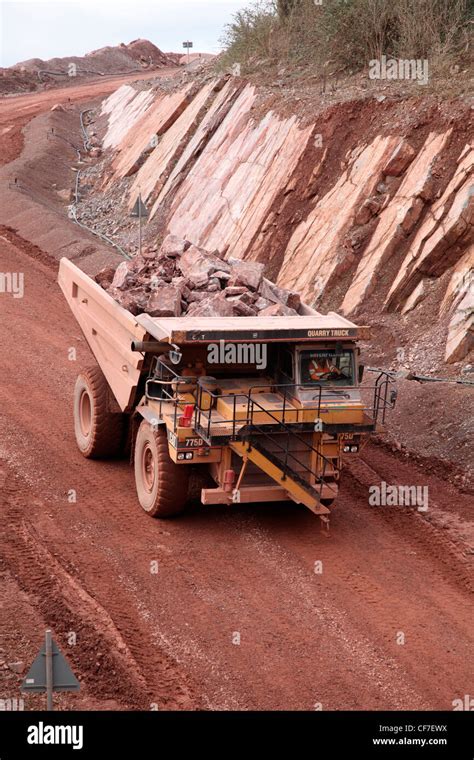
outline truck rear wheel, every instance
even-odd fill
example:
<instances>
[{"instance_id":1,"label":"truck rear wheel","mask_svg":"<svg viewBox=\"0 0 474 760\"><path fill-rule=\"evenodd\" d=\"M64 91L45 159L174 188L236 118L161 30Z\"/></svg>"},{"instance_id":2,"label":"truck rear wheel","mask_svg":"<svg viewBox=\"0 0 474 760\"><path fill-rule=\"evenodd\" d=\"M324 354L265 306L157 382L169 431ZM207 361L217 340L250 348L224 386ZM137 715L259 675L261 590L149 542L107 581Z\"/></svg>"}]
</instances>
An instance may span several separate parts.
<instances>
[{"instance_id":1,"label":"truck rear wheel","mask_svg":"<svg viewBox=\"0 0 474 760\"><path fill-rule=\"evenodd\" d=\"M156 429L143 419L140 425L135 443L134 458L134 464L136 488L139 501L144 510L152 517L164 518L171 517L180 513L184 510L188 495L189 467L176 465L170 458L166 430L162 425Z\"/></svg>"},{"instance_id":2,"label":"truck rear wheel","mask_svg":"<svg viewBox=\"0 0 474 760\"><path fill-rule=\"evenodd\" d=\"M110 392L107 382L99 367L90 367L83 371L77 378L74 391L74 420L75 434L78 447L85 458L103 458L116 456L121 452L124 423L124 415L120 413L113 413L109 411L108 396Z\"/></svg>"}]
</instances>

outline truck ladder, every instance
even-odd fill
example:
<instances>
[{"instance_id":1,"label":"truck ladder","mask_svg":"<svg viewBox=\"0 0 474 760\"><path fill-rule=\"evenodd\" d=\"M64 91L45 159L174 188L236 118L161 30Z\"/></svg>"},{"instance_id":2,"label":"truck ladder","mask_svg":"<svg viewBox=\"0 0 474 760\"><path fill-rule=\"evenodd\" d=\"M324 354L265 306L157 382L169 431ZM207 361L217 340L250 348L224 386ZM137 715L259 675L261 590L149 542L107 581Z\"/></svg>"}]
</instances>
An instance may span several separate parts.
<instances>
[{"instance_id":1,"label":"truck ladder","mask_svg":"<svg viewBox=\"0 0 474 760\"><path fill-rule=\"evenodd\" d=\"M279 485L283 487L296 502L305 504L314 514L321 516L329 514L330 510L322 504L319 491L297 472L281 461L275 453L268 450L260 440L253 438L242 441L229 441L229 447L241 458L252 462Z\"/></svg>"}]
</instances>

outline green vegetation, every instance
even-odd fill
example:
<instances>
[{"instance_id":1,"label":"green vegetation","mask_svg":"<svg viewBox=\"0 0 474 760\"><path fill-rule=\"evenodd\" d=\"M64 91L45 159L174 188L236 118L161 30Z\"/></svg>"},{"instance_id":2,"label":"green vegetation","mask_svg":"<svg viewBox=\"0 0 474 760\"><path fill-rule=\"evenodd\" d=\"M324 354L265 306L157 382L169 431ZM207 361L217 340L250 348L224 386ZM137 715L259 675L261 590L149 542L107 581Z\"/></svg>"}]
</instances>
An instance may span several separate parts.
<instances>
[{"instance_id":1,"label":"green vegetation","mask_svg":"<svg viewBox=\"0 0 474 760\"><path fill-rule=\"evenodd\" d=\"M370 60L385 56L398 59L428 59L431 73L448 73L454 64L465 68L472 63L474 16L474 0L257 0L247 8L236 13L225 31L223 65L240 62L247 72L264 64L297 63L306 64L320 71L356 72L366 69Z\"/></svg>"}]
</instances>

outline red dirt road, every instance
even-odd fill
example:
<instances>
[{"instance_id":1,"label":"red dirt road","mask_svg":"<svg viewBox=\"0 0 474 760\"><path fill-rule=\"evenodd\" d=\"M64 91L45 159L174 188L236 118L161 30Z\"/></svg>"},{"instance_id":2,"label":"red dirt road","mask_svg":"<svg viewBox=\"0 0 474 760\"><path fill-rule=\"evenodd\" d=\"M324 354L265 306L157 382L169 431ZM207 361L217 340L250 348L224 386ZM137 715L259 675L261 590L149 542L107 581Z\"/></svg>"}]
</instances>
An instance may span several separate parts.
<instances>
[{"instance_id":1,"label":"red dirt road","mask_svg":"<svg viewBox=\"0 0 474 760\"><path fill-rule=\"evenodd\" d=\"M452 700L473 690L470 565L444 534L410 511L369 508L363 472L347 475L329 538L323 537L317 520L302 507L274 505L233 509L195 507L182 519L166 522L151 521L137 506L131 469L126 462L88 462L76 450L71 420L71 396L76 373L91 362L89 352L55 282L55 272L0 238L1 270L25 272L25 298L2 294L0 422L3 531L1 542L2 570L10 588L19 587L46 625L51 625L84 685L80 705L146 708L155 703L161 708L311 709L318 702L326 709L450 709ZM395 474L398 482L414 482L414 469L375 449L365 455L386 480ZM429 483L438 503L455 495L431 477ZM33 656L41 632L29 630L25 657ZM21 619L3 621L9 632L17 626L24 636ZM77 644L68 648L66 636L75 631ZM77 362L67 358L70 347L77 348ZM322 561L323 574L313 572L317 560ZM467 501L458 496L458 509L467 509ZM76 504L67 500L71 489L76 491ZM400 631L405 634L405 644L396 644ZM236 632L240 634L240 646L232 642ZM156 559L159 572L151 572Z\"/></svg>"},{"instance_id":2,"label":"red dirt road","mask_svg":"<svg viewBox=\"0 0 474 760\"><path fill-rule=\"evenodd\" d=\"M140 74L135 73L121 76L111 76L85 82L77 85L0 98L0 166L14 159L20 151L22 146L22 139L21 130L33 117L50 109L56 104L65 102L69 99L73 103L86 103L96 98L103 97L111 93L123 84L141 79L148 79L169 76L180 69L160 69L153 71L147 71Z\"/></svg>"},{"instance_id":3,"label":"red dirt road","mask_svg":"<svg viewBox=\"0 0 474 760\"><path fill-rule=\"evenodd\" d=\"M24 273L24 298L0 292L0 501L3 529L0 539L0 580L4 611L0 618L0 662L32 661L48 625L84 685L79 694L58 697L60 707L131 709L380 709L452 709L453 700L472 693L474 673L472 619L472 529L467 528L470 500L442 481L374 446L346 472L329 539L321 533L318 519L302 507L282 504L225 508L195 506L178 521L153 521L138 508L129 463L84 461L75 446L71 412L72 390L77 372L94 361L56 283L56 267L19 240L11 242L0 231L0 271ZM381 481L428 485L435 504L426 518L406 509L369 507L367 485ZM25 105L29 116L61 99L58 90L7 100ZM0 698L18 696L19 677L0 664ZM77 99L91 99L90 87L109 85L102 80L65 93ZM0 102L1 124L14 117ZM27 697L27 707L35 705L40 697Z\"/></svg>"}]
</instances>

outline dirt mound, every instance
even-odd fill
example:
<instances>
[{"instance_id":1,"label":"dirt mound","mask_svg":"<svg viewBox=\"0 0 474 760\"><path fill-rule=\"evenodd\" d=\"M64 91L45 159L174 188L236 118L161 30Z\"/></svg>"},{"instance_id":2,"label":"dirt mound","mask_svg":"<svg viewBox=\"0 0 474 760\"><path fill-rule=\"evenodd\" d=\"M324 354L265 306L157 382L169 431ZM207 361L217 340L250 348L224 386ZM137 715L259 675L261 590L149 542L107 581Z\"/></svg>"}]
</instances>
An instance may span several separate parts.
<instances>
[{"instance_id":1,"label":"dirt mound","mask_svg":"<svg viewBox=\"0 0 474 760\"><path fill-rule=\"evenodd\" d=\"M148 40L138 39L126 44L122 43L118 46L107 46L98 50L92 51L84 56L84 61L89 62L93 60L95 65L98 61L105 68L113 67L116 63L124 62L131 66L135 63L143 67L159 67L173 65L173 62L161 50Z\"/></svg>"},{"instance_id":2,"label":"dirt mound","mask_svg":"<svg viewBox=\"0 0 474 760\"><path fill-rule=\"evenodd\" d=\"M164 53L150 41L143 39L137 39L124 46L130 56L136 60L152 60L155 65L170 65L170 60L165 52Z\"/></svg>"},{"instance_id":3,"label":"dirt mound","mask_svg":"<svg viewBox=\"0 0 474 760\"><path fill-rule=\"evenodd\" d=\"M30 72L5 68L0 68L0 94L3 95L16 92L29 92L35 90L38 85L37 77L33 77Z\"/></svg>"},{"instance_id":4,"label":"dirt mound","mask_svg":"<svg viewBox=\"0 0 474 760\"><path fill-rule=\"evenodd\" d=\"M182 57L182 53L170 52L165 53L165 54L169 59L173 61L175 65L179 65Z\"/></svg>"},{"instance_id":5,"label":"dirt mound","mask_svg":"<svg viewBox=\"0 0 474 760\"><path fill-rule=\"evenodd\" d=\"M61 70L67 74L70 64L75 64L85 70L93 69L100 73L119 73L135 67L137 63L144 67L149 66L161 67L172 64L166 55L152 43L146 40L138 39L127 44L122 43L117 46L108 46L89 52L83 56L57 57L46 60L36 58L15 64L11 69L24 71Z\"/></svg>"},{"instance_id":6,"label":"dirt mound","mask_svg":"<svg viewBox=\"0 0 474 760\"><path fill-rule=\"evenodd\" d=\"M175 61L148 40L138 39L127 44L123 43L117 46L107 46L81 56L57 57L46 60L35 58L20 62L9 68L0 69L0 92L4 94L32 90L36 89L40 86L52 86L56 84L75 83L76 77L87 78L98 76L124 74L135 71L140 72L145 69L157 69L176 65Z\"/></svg>"}]
</instances>

